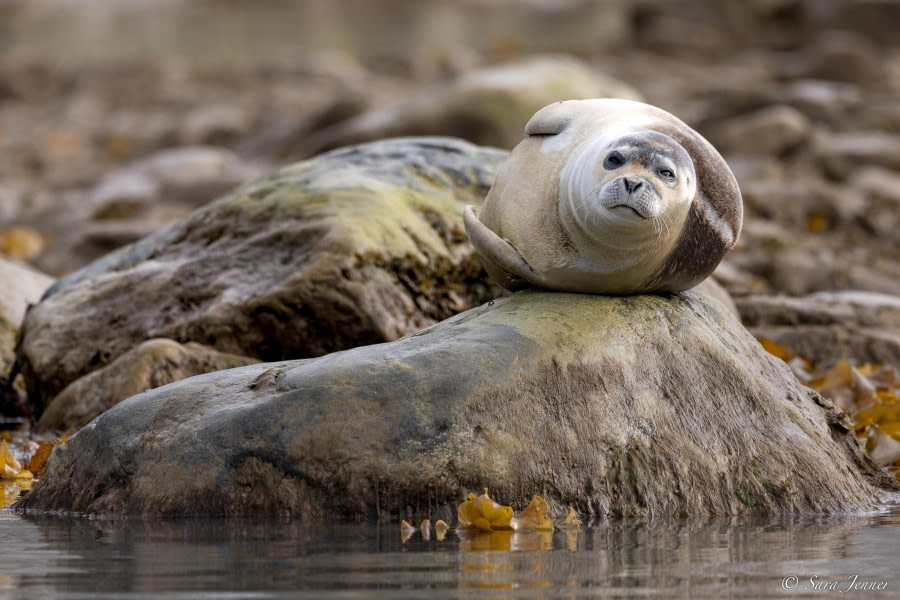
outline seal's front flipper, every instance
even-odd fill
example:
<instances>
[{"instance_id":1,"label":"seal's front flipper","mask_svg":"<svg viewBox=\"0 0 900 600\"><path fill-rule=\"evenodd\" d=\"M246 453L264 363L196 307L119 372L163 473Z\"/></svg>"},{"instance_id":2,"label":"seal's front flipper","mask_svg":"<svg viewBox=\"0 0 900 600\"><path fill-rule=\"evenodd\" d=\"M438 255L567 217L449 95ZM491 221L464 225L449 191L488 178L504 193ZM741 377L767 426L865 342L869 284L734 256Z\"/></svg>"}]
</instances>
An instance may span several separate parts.
<instances>
[{"instance_id":1,"label":"seal's front flipper","mask_svg":"<svg viewBox=\"0 0 900 600\"><path fill-rule=\"evenodd\" d=\"M464 224L470 241L481 256L486 270L494 281L506 289L514 291L536 285L540 286L540 278L518 251L509 243L484 225L477 217L472 206L466 206L464 210Z\"/></svg>"}]
</instances>

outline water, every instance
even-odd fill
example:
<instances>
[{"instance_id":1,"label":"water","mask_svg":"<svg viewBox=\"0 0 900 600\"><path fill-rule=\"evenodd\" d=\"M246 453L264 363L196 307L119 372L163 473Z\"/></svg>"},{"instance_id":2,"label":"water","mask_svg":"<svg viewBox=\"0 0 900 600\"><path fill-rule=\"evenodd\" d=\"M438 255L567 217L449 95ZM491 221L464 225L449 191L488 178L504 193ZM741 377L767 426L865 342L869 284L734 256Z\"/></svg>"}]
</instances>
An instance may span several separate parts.
<instances>
[{"instance_id":1,"label":"water","mask_svg":"<svg viewBox=\"0 0 900 600\"><path fill-rule=\"evenodd\" d=\"M404 543L399 527L368 524L312 525L256 519L237 521L213 520L142 521L23 516L0 512L0 598L218 598L388 598L392 599L495 598L818 598L823 597L900 598L900 508L884 514L819 518L749 518L654 522L623 521L603 522L575 533L556 530L551 534L498 534L462 539L451 531L443 541L415 534ZM887 587L879 591L847 590L853 578Z\"/></svg>"}]
</instances>

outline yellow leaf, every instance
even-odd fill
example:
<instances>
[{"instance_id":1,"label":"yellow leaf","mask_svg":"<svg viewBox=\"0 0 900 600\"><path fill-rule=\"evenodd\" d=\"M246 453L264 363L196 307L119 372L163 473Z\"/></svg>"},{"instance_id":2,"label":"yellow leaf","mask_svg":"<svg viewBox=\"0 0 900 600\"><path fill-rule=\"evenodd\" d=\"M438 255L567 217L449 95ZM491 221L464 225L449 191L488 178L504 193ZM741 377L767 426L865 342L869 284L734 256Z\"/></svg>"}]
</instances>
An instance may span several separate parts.
<instances>
[{"instance_id":1,"label":"yellow leaf","mask_svg":"<svg viewBox=\"0 0 900 600\"><path fill-rule=\"evenodd\" d=\"M33 480L33 474L28 470L22 470L14 476L16 480Z\"/></svg>"},{"instance_id":2,"label":"yellow leaf","mask_svg":"<svg viewBox=\"0 0 900 600\"><path fill-rule=\"evenodd\" d=\"M449 527L446 522L442 520L438 520L435 524L436 537L438 541L443 541Z\"/></svg>"},{"instance_id":3,"label":"yellow leaf","mask_svg":"<svg viewBox=\"0 0 900 600\"><path fill-rule=\"evenodd\" d=\"M28 464L28 470L37 475L43 474L46 469L46 463L52 452L55 447L55 444L51 442L39 442L39 447L32 456Z\"/></svg>"},{"instance_id":4,"label":"yellow leaf","mask_svg":"<svg viewBox=\"0 0 900 600\"><path fill-rule=\"evenodd\" d=\"M816 233L826 230L828 226L828 222L827 218L823 215L818 213L813 213L808 218L808 226L810 231Z\"/></svg>"},{"instance_id":5,"label":"yellow leaf","mask_svg":"<svg viewBox=\"0 0 900 600\"><path fill-rule=\"evenodd\" d=\"M569 506L567 516L566 516L562 525L563 528L574 528L579 527L582 523L580 519L578 519L577 514L571 506Z\"/></svg>"},{"instance_id":6,"label":"yellow leaf","mask_svg":"<svg viewBox=\"0 0 900 600\"><path fill-rule=\"evenodd\" d=\"M0 479L15 479L18 471L7 464L3 463L0 467Z\"/></svg>"},{"instance_id":7,"label":"yellow leaf","mask_svg":"<svg viewBox=\"0 0 900 600\"><path fill-rule=\"evenodd\" d=\"M531 502L513 521L513 526L516 531L523 530L549 531L553 529L553 523L546 515L549 507L546 501L539 496L534 496Z\"/></svg>"},{"instance_id":8,"label":"yellow leaf","mask_svg":"<svg viewBox=\"0 0 900 600\"><path fill-rule=\"evenodd\" d=\"M402 520L400 525L401 531L401 541L404 543L408 541L412 537L416 530L417 529L405 520Z\"/></svg>"},{"instance_id":9,"label":"yellow leaf","mask_svg":"<svg viewBox=\"0 0 900 600\"><path fill-rule=\"evenodd\" d=\"M758 338L759 342L767 352L786 362L793 358L795 355L790 349L767 338Z\"/></svg>"},{"instance_id":10,"label":"yellow leaf","mask_svg":"<svg viewBox=\"0 0 900 600\"><path fill-rule=\"evenodd\" d=\"M458 517L461 528L476 528L483 531L489 531L512 528L510 524L514 513L510 506L500 506L489 497L487 488L483 495L477 496L473 493L468 493L467 500L458 506Z\"/></svg>"},{"instance_id":11,"label":"yellow leaf","mask_svg":"<svg viewBox=\"0 0 900 600\"><path fill-rule=\"evenodd\" d=\"M886 434L890 436L895 440L900 441L900 422L892 422L894 423L885 424L881 425L880 429Z\"/></svg>"},{"instance_id":12,"label":"yellow leaf","mask_svg":"<svg viewBox=\"0 0 900 600\"><path fill-rule=\"evenodd\" d=\"M853 367L848 361L839 361L822 376L810 382L809 386L833 401L844 410L853 410L856 405L856 394L853 388Z\"/></svg>"},{"instance_id":13,"label":"yellow leaf","mask_svg":"<svg viewBox=\"0 0 900 600\"><path fill-rule=\"evenodd\" d=\"M0 253L10 258L25 261L29 261L35 258L43 250L46 245L46 239L36 230L30 227L24 226L15 226L0 233Z\"/></svg>"},{"instance_id":14,"label":"yellow leaf","mask_svg":"<svg viewBox=\"0 0 900 600\"><path fill-rule=\"evenodd\" d=\"M0 460L5 468L3 476L7 478L13 477L14 478L17 473L22 470L22 466L17 460L7 446L6 440L2 440L0 443Z\"/></svg>"}]
</instances>

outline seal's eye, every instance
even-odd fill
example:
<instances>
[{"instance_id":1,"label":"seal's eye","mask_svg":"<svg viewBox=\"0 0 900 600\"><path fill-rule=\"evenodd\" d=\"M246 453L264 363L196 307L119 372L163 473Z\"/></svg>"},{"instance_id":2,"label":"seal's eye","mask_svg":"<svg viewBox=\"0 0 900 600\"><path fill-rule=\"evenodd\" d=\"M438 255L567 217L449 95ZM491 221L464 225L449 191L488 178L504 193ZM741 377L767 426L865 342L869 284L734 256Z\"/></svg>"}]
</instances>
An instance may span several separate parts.
<instances>
[{"instance_id":1,"label":"seal's eye","mask_svg":"<svg viewBox=\"0 0 900 600\"><path fill-rule=\"evenodd\" d=\"M672 182L675 178L675 172L670 169L662 169L657 172L661 178Z\"/></svg>"},{"instance_id":2,"label":"seal's eye","mask_svg":"<svg viewBox=\"0 0 900 600\"><path fill-rule=\"evenodd\" d=\"M619 151L614 151L608 155L604 163L604 168L608 170L612 170L616 169L621 166L625 163L625 158Z\"/></svg>"}]
</instances>

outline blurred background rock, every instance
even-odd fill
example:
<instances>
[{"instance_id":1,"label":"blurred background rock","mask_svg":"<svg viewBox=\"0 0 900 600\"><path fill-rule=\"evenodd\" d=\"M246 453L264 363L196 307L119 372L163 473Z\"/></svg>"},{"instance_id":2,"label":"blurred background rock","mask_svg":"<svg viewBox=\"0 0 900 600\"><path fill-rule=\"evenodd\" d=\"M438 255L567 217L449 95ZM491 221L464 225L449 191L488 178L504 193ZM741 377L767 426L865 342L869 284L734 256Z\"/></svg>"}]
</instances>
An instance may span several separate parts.
<instances>
[{"instance_id":1,"label":"blurred background rock","mask_svg":"<svg viewBox=\"0 0 900 600\"><path fill-rule=\"evenodd\" d=\"M673 112L705 134L723 151L739 178L748 214L742 242L717 273L717 279L734 295L852 289L900 295L900 11L897 0L414 0L0 0L0 255L28 263L53 276L63 275L188 213L239 182L329 148L389 136L434 134L458 136L480 144L511 148L533 110L557 99L605 95L643 99Z\"/></svg>"}]
</instances>

